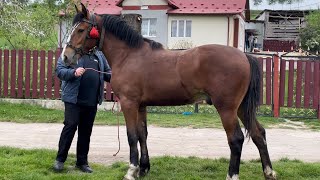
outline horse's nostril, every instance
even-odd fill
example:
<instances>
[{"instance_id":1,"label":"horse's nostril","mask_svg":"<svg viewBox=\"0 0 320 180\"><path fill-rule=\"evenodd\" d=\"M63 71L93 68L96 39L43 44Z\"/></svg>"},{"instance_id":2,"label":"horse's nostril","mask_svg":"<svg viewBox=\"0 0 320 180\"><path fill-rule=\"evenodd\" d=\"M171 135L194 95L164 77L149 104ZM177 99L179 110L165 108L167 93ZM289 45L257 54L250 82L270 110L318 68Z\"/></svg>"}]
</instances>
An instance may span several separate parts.
<instances>
[{"instance_id":1,"label":"horse's nostril","mask_svg":"<svg viewBox=\"0 0 320 180\"><path fill-rule=\"evenodd\" d=\"M67 56L63 55L61 55L62 60L66 66L69 66L70 62L69 64Z\"/></svg>"}]
</instances>

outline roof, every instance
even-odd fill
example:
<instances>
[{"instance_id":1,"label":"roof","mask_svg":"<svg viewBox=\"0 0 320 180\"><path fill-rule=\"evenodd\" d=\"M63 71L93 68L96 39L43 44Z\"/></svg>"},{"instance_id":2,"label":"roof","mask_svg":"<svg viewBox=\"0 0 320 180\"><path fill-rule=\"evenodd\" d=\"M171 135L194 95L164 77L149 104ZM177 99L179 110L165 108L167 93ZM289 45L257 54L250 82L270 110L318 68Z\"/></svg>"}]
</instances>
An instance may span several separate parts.
<instances>
[{"instance_id":1,"label":"roof","mask_svg":"<svg viewBox=\"0 0 320 180\"><path fill-rule=\"evenodd\" d=\"M176 9L179 8L176 2L172 0L168 0L168 4L174 8Z\"/></svg>"},{"instance_id":2,"label":"roof","mask_svg":"<svg viewBox=\"0 0 320 180\"><path fill-rule=\"evenodd\" d=\"M308 13L313 11L311 10L274 10L266 9L262 11L254 18L257 19L261 16L262 16L264 12L275 12L281 14L281 13L290 14L300 14L301 18L302 16L303 18L304 14L310 14Z\"/></svg>"},{"instance_id":3,"label":"roof","mask_svg":"<svg viewBox=\"0 0 320 180\"><path fill-rule=\"evenodd\" d=\"M178 7L174 0L167 0L169 5L173 8L178 8ZM116 4L117 6L122 7L122 5L123 1L126 1L124 0L119 0Z\"/></svg>"},{"instance_id":4,"label":"roof","mask_svg":"<svg viewBox=\"0 0 320 180\"><path fill-rule=\"evenodd\" d=\"M191 0L167 0L169 5L173 9L168 10L168 14L238 14L243 12L246 8L246 2L249 0ZM89 10L98 14L109 14L120 15L121 13L123 0L81 0L81 2L85 4Z\"/></svg>"},{"instance_id":5,"label":"roof","mask_svg":"<svg viewBox=\"0 0 320 180\"><path fill-rule=\"evenodd\" d=\"M196 0L198 1L192 0L174 0L175 3L178 7L178 9L173 9L168 11L168 14L237 14L242 13L245 9L247 0Z\"/></svg>"},{"instance_id":6,"label":"roof","mask_svg":"<svg viewBox=\"0 0 320 180\"><path fill-rule=\"evenodd\" d=\"M118 0L81 0L82 3L86 5L88 10L97 14L105 14L120 15L121 13L122 8L117 6L117 3L120 1Z\"/></svg>"}]
</instances>

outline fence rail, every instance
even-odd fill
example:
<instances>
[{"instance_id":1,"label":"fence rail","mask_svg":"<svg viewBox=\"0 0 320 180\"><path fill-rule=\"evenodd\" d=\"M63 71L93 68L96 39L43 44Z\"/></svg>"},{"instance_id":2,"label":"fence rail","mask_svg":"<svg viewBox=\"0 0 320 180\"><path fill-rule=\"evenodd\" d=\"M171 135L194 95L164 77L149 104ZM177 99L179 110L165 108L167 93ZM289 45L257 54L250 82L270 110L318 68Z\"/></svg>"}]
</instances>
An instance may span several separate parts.
<instances>
[{"instance_id":1,"label":"fence rail","mask_svg":"<svg viewBox=\"0 0 320 180\"><path fill-rule=\"evenodd\" d=\"M272 105L272 112L274 116L290 117L311 118L316 118L320 119L320 59L316 57L279 57L276 55L264 55L264 57L257 55L261 66L261 71L263 72L262 85L262 91L260 99L263 105Z\"/></svg>"},{"instance_id":2,"label":"fence rail","mask_svg":"<svg viewBox=\"0 0 320 180\"><path fill-rule=\"evenodd\" d=\"M300 57L296 58L290 57L283 57L279 58L277 55L259 54L254 54L258 59L262 73L261 84L261 92L260 101L262 105L271 107L271 115L278 116L282 114L282 108L306 109L315 113L320 120L320 60L314 57ZM60 99L60 81L55 75L54 70L61 52L59 49L55 51L33 50L0 50L0 97L13 98L56 99ZM105 100L112 101L115 99L112 92L111 86L108 82L105 87Z\"/></svg>"},{"instance_id":3,"label":"fence rail","mask_svg":"<svg viewBox=\"0 0 320 180\"><path fill-rule=\"evenodd\" d=\"M60 81L55 75L55 68L59 57L61 52L59 49L55 51L33 50L0 50L0 97L13 98L53 99L60 99ZM113 97L110 84L107 83L105 90L105 100L112 101Z\"/></svg>"}]
</instances>

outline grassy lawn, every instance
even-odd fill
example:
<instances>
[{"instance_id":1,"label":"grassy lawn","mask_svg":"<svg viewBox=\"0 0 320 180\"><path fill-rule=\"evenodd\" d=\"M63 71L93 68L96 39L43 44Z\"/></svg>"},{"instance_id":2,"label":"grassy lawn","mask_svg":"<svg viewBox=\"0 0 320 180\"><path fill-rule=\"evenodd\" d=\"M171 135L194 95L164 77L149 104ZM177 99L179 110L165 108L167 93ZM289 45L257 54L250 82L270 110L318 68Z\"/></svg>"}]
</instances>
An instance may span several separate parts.
<instances>
[{"instance_id":1,"label":"grassy lawn","mask_svg":"<svg viewBox=\"0 0 320 180\"><path fill-rule=\"evenodd\" d=\"M111 180L122 179L126 172L128 166L127 163L117 162L110 166L106 166L97 164L92 164L92 167L95 173L89 174L84 174L74 168L75 157L74 155L70 155L66 163L66 169L61 173L55 173L52 168L52 164L55 156L56 151L46 150L26 150L7 147L0 147L0 179L17 180L26 180L49 179L62 180L66 179L70 180L75 179L88 179ZM188 179L198 180L209 179L213 180L220 179L225 179L227 172L229 160L225 159L202 159L194 157L183 158L179 157L170 157L166 156L164 157L151 158L151 172L145 177L139 179L150 180L156 180L177 179L175 180ZM282 159L273 163L273 167L277 172L278 179L302 180L314 180L320 178L320 163L305 163L295 160ZM240 179L253 180L263 180L264 178L262 172L260 160L254 160L252 161L241 162L240 171Z\"/></svg>"},{"instance_id":2,"label":"grassy lawn","mask_svg":"<svg viewBox=\"0 0 320 180\"><path fill-rule=\"evenodd\" d=\"M5 122L32 123L63 123L63 118L64 112L61 110L56 110L43 108L39 106L35 106L24 104L13 104L2 102L0 102L0 121ZM223 128L218 114L201 114L203 113L189 115L175 114L166 114L148 113L148 124L151 125L165 127L180 127L203 128ZM117 125L117 118L119 118L121 124L124 125L124 117L120 112L119 116L109 111L98 111L96 119L95 124L104 125ZM281 118L265 117L258 117L259 122L265 127L281 127L280 125L288 122ZM303 122L304 126L311 129L316 129L320 130L320 121L313 119L309 120L291 120L296 121Z\"/></svg>"}]
</instances>

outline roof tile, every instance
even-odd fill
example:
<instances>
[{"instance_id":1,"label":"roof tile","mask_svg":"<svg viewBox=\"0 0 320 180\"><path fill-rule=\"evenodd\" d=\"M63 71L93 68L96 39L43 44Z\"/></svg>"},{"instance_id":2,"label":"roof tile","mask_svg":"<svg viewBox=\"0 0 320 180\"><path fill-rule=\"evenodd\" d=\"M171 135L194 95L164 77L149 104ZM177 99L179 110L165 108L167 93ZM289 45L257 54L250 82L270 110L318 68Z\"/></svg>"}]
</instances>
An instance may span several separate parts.
<instances>
[{"instance_id":1,"label":"roof tile","mask_svg":"<svg viewBox=\"0 0 320 180\"><path fill-rule=\"evenodd\" d=\"M168 14L236 14L240 13L245 10L247 0L168 0L168 4L174 9L168 10ZM98 14L109 14L120 15L122 8L118 6L122 4L123 0L80 0L85 4L86 4L89 10Z\"/></svg>"},{"instance_id":2,"label":"roof tile","mask_svg":"<svg viewBox=\"0 0 320 180\"><path fill-rule=\"evenodd\" d=\"M192 0L175 0L176 4L179 8L180 9L173 9L168 11L168 14L227 14L236 14L241 12L245 10L246 0L196 0L198 1Z\"/></svg>"},{"instance_id":3,"label":"roof tile","mask_svg":"<svg viewBox=\"0 0 320 180\"><path fill-rule=\"evenodd\" d=\"M99 14L107 14L120 15L121 13L122 8L117 6L116 4L117 4L119 0L81 0L81 2L85 4L89 10L90 11Z\"/></svg>"}]
</instances>

